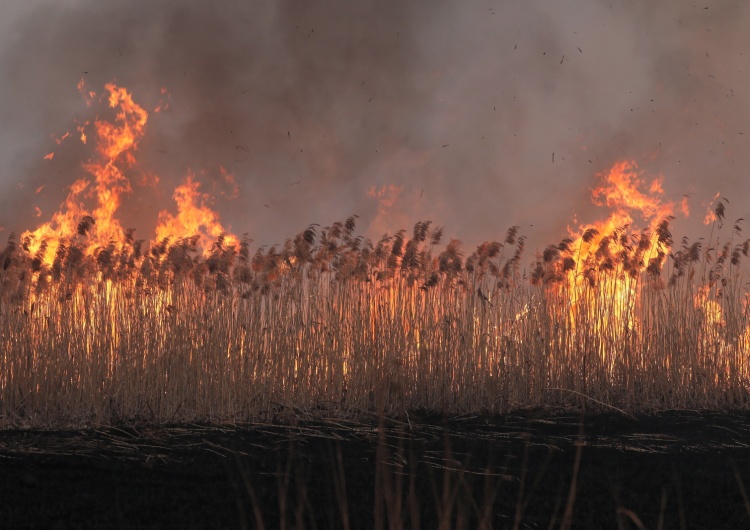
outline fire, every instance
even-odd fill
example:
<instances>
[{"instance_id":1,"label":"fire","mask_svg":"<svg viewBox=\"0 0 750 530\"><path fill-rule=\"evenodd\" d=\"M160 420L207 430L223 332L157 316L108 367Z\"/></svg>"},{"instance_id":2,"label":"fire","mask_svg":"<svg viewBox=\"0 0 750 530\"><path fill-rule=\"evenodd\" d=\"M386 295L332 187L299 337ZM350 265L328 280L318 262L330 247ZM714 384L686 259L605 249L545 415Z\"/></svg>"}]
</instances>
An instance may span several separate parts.
<instances>
[{"instance_id":1,"label":"fire","mask_svg":"<svg viewBox=\"0 0 750 530\"><path fill-rule=\"evenodd\" d=\"M612 211L606 220L581 226L575 231L569 228L569 233L572 239L570 255L576 265L569 270L569 280L573 285L583 281L586 266L593 265L592 260L600 262L604 269L610 269L618 259L624 260L627 254L611 255L612 250L638 250L632 255L638 259L626 262L626 272L640 272L648 267L650 260L663 253L668 242L665 222L674 218L674 203L663 199L662 179L658 178L648 184L641 176L636 163L632 161L619 161L606 174L602 175L603 183L592 191L592 200L596 205L611 207ZM634 221L632 214L636 214L648 224L646 230L637 236L629 236L627 231L632 228ZM640 191L647 187L648 192ZM637 247L633 247L633 243L637 243Z\"/></svg>"},{"instance_id":2,"label":"fire","mask_svg":"<svg viewBox=\"0 0 750 530\"><path fill-rule=\"evenodd\" d=\"M227 234L212 207L214 198L192 173L173 193L177 208L159 212L154 244L147 250L121 227L117 214L133 190L130 178L149 115L124 89L108 84L105 98L115 117L90 124L86 175L71 184L65 201L49 222L24 235L23 251L12 237L0 255L0 399L8 410L44 414L57 409L64 418L140 418L146 409L154 419L173 421L184 405L184 418L234 419L234 414L265 414L276 395L290 396L301 409L326 403L405 410L426 406L445 411L502 410L514 406L570 405L569 396L623 410L747 403L750 398L749 327L750 300L739 260L750 255L750 239L738 243L741 220L736 221L728 242L720 231L725 201L716 204L717 231L703 248L701 240L673 252L669 223L679 205L666 199L661 178L647 179L634 162L621 161L599 176L591 200L609 211L606 219L569 230L569 237L540 253L529 277L522 261L526 240L515 225L502 241L486 241L465 257L459 240L452 239L441 249L442 229L424 221L374 242L355 233L357 215L327 227L312 225L282 245L249 250L250 240ZM370 192L382 215L392 218L403 202L400 187L388 186ZM239 193L233 175L221 168L218 177L232 197Z\"/></svg>"},{"instance_id":3,"label":"fire","mask_svg":"<svg viewBox=\"0 0 750 530\"><path fill-rule=\"evenodd\" d=\"M655 179L649 184L647 194L640 189L646 187L646 183L639 173L637 165L634 161L620 161L615 164L604 177L604 183L592 191L592 199L595 204L604 205L613 209L615 214L620 214L629 218L627 211L639 212L642 217L647 220L660 220L665 217L673 214L674 206L672 202L663 202L662 178Z\"/></svg>"},{"instance_id":4,"label":"fire","mask_svg":"<svg viewBox=\"0 0 750 530\"><path fill-rule=\"evenodd\" d=\"M706 213L703 221L705 225L712 224L718 220L717 211L713 207L714 204L720 196L720 193L717 192L712 199L712 200L703 205L706 207ZM719 202L716 207L719 208L719 211L723 211L723 205Z\"/></svg>"},{"instance_id":5,"label":"fire","mask_svg":"<svg viewBox=\"0 0 750 530\"><path fill-rule=\"evenodd\" d=\"M674 217L675 203L665 200L661 177L647 182L634 161L619 161L607 172L599 175L600 183L591 193L592 203L610 209L610 215L604 220L568 229L569 235L560 245L548 247L537 261L536 268L532 275L532 283L546 285L568 301L568 314L559 317L570 321L571 325L588 327L610 334L613 342L620 341L638 325L634 313L638 305L641 273L646 272L657 282L672 242L668 224ZM640 231L635 228L636 219L646 224ZM625 326L612 326L614 322L625 323Z\"/></svg>"},{"instance_id":6,"label":"fire","mask_svg":"<svg viewBox=\"0 0 750 530\"><path fill-rule=\"evenodd\" d=\"M632 406L641 397L649 401L666 388L701 390L709 377L716 390L731 389L750 396L750 364L748 360L750 296L737 300L745 287L739 257L750 255L750 239L738 244L739 219L727 242L719 229L703 250L700 240L673 253L669 224L677 210L688 215L687 197L676 203L666 199L662 177L647 178L634 161L620 161L598 177L590 199L609 212L604 220L567 229L569 237L539 253L530 276L521 261L527 239L513 226L503 241L487 241L465 258L458 239L439 249L443 230L426 221L390 234L395 219L411 214L403 186L390 185L368 190L376 216L369 232L386 232L377 243L355 234L356 215L329 227L313 225L281 245L250 252L250 241L227 232L213 208L215 198L240 196L235 176L221 166L216 179L226 192L206 188L192 172L172 193L176 208L159 208L152 246L146 250L117 217L133 193L158 189L160 176L140 169L136 156L150 116L127 89L109 83L101 96L79 86L88 106L107 105L98 118L52 140L80 139L90 153L57 212L35 230L24 233L21 248L12 236L0 256L0 344L0 364L0 391L24 408L31 387L52 389L54 396L76 396L86 387L111 404L130 389L136 389L134 417L143 410L141 388L154 385L156 400L145 404L172 419L188 395L205 393L195 403L233 403L251 387L270 388L273 395L304 395L306 384L317 381L305 403L342 401L347 392L357 404L385 388L385 398L400 407L430 403L459 410L480 410L467 400L478 394L491 398L490 410L499 403L542 404L565 390L600 403ZM26 373L69 385L63 393L43 379L17 384L18 375ZM726 201L716 197L713 215L720 230ZM46 398L35 405L44 411L52 401ZM163 101L151 113L169 108Z\"/></svg>"},{"instance_id":7,"label":"fire","mask_svg":"<svg viewBox=\"0 0 750 530\"><path fill-rule=\"evenodd\" d=\"M222 236L225 243L231 246L239 246L239 240L234 236L226 233L218 219L218 215L206 205L210 198L207 194L199 193L200 183L194 180L192 176L188 176L184 184L176 189L173 196L177 204L178 212L176 217L166 211L159 212L159 224L156 229L156 241L178 237L192 237L196 235L204 236L203 240L214 240ZM204 252L210 249L204 247Z\"/></svg>"},{"instance_id":8,"label":"fire","mask_svg":"<svg viewBox=\"0 0 750 530\"><path fill-rule=\"evenodd\" d=\"M707 284L699 287L694 299L695 308L701 312L709 328L712 329L716 326L723 326L723 317L721 305L714 299L710 298L711 290L711 286Z\"/></svg>"},{"instance_id":9,"label":"fire","mask_svg":"<svg viewBox=\"0 0 750 530\"><path fill-rule=\"evenodd\" d=\"M63 141L65 141L69 136L70 138L70 132L68 131L61 136L57 138L54 138L55 142L59 145L61 145Z\"/></svg>"},{"instance_id":10,"label":"fire","mask_svg":"<svg viewBox=\"0 0 750 530\"><path fill-rule=\"evenodd\" d=\"M128 172L137 166L136 155L139 143L145 134L149 113L135 101L128 90L113 83L106 84L102 97L87 89L82 80L78 87L88 106L92 106L97 100L106 102L114 117L109 119L98 118L92 124L85 122L76 126L83 144L93 139L92 157L82 165L87 176L76 180L69 186L67 198L51 219L34 230L22 234L23 248L48 266L53 264L58 248L67 241L79 241L84 245L86 255L93 256L99 248L122 249L127 242L132 240L132 232L124 229L117 215L124 197L134 192ZM178 187L174 194L178 209L177 215L173 216L164 211L159 214L156 236L159 240L167 238L173 241L183 238L202 236L214 239L227 232L219 223L218 215L208 207L208 196L198 192L200 184L189 176L184 184ZM226 235L224 242L231 245L239 243L234 236ZM55 140L58 145L71 136L69 131ZM159 182L159 177L154 175L146 179L154 185ZM51 161L55 154L51 153L44 157ZM159 109L164 111L165 105L160 102ZM202 242L203 246L210 246L210 242Z\"/></svg>"},{"instance_id":11,"label":"fire","mask_svg":"<svg viewBox=\"0 0 750 530\"><path fill-rule=\"evenodd\" d=\"M592 201L611 210L607 219L569 230L569 237L558 245L549 245L537 259L531 278L532 284L544 286L545 293L558 301L556 319L567 323L576 333L587 334L593 331L604 340L595 350L601 358L600 368L611 373L620 356L626 356L629 337L640 335L653 307L654 295L676 285L690 294L684 306L691 308L702 328L695 346L700 352L716 346L734 352L750 339L750 325L728 326L724 297L741 276L739 265L741 257L750 254L750 240L740 243L729 242L702 250L701 240L691 244L684 238L679 251L672 253L673 242L669 227L675 211L689 212L686 197L678 204L665 199L661 176L648 182L634 161L620 161L599 177L601 183L592 192ZM705 219L721 228L725 215L726 200L717 196L712 201L715 207ZM667 284L661 272L668 259L672 264ZM732 363L744 370L745 359L738 357ZM734 225L733 236L741 235L740 219ZM738 331L744 339L731 338ZM729 320L736 322L736 314Z\"/></svg>"},{"instance_id":12,"label":"fire","mask_svg":"<svg viewBox=\"0 0 750 530\"><path fill-rule=\"evenodd\" d=\"M88 107L92 106L97 96L95 91L88 90L86 87L85 81L82 77L77 85L77 87L79 92L84 99Z\"/></svg>"},{"instance_id":13,"label":"fire","mask_svg":"<svg viewBox=\"0 0 750 530\"><path fill-rule=\"evenodd\" d=\"M689 217L690 215L690 210L688 202L688 198L687 196L683 196L682 200L680 202L679 206L680 210L684 216L685 217Z\"/></svg>"}]
</instances>

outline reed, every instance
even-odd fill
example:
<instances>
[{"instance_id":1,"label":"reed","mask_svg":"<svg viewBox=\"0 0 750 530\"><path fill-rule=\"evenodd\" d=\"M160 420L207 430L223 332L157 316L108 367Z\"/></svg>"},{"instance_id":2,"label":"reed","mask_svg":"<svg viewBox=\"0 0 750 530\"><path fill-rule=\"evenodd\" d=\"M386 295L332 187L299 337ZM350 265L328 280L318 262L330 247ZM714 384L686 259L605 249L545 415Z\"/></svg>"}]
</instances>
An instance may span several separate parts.
<instances>
[{"instance_id":1,"label":"reed","mask_svg":"<svg viewBox=\"0 0 750 530\"><path fill-rule=\"evenodd\" d=\"M441 245L442 230L425 221L374 242L356 234L356 216L327 227L312 225L279 246L252 249L246 237L235 247L219 237L208 253L200 253L196 238L156 241L148 247L128 232L124 242L89 250L88 234L94 219L83 218L76 236L57 245L53 259L48 259L46 242L34 246L11 235L0 257L0 426L94 425L130 421L166 422L199 421L226 422L279 417L285 414L354 415L367 410L402 416L420 408L455 414L470 412L500 413L520 407L608 408L630 413L675 408L742 408L748 406L750 335L747 285L742 261L750 249L750 240L742 240L740 222L726 230L722 203L708 240L673 242L667 217L652 234L621 227L604 234L588 230L577 243L567 238L524 262L525 240L513 226L502 241L485 242L469 253L456 239Z\"/></svg>"}]
</instances>

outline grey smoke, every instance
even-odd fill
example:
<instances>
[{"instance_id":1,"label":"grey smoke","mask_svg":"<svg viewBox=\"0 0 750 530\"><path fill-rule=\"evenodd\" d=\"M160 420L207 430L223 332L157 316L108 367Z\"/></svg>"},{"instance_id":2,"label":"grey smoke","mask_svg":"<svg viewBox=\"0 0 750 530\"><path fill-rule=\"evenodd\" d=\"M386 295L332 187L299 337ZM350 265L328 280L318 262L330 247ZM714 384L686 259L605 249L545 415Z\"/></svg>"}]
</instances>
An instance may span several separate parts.
<instances>
[{"instance_id":1,"label":"grey smoke","mask_svg":"<svg viewBox=\"0 0 750 530\"><path fill-rule=\"evenodd\" d=\"M728 217L747 217L750 67L749 4L716 0L693 5L680 0L611 2L593 0L501 2L477 1L265 1L133 0L112 2L39 0L30 3L12 0L3 8L0 53L0 239L45 221L63 200L67 185L84 174L80 164L87 150L71 142L58 149L50 137L94 117L75 90L81 77L99 93L110 80L128 88L147 109L157 104L162 86L170 92L169 111L152 115L138 153L141 171L160 175L157 189L136 186L123 209L124 225L137 227L139 237L150 238L159 209L172 208L171 191L191 171L199 176L226 225L263 243L279 243L311 223L327 224L359 213L361 229L376 238L385 229L409 228L416 220L430 219L467 243L501 238L509 226L519 224L537 249L560 239L575 215L582 223L605 215L589 202L596 175L621 158L636 159L648 179L663 174L666 197L676 202L691 194L692 220L677 222L692 237L699 237L702 203L719 191L730 199ZM378 220L378 204L367 192L388 185L402 189L396 205ZM236 176L240 195L232 199L219 167ZM41 158L54 148L58 155L50 162ZM34 216L35 205L44 211L41 219Z\"/></svg>"}]
</instances>

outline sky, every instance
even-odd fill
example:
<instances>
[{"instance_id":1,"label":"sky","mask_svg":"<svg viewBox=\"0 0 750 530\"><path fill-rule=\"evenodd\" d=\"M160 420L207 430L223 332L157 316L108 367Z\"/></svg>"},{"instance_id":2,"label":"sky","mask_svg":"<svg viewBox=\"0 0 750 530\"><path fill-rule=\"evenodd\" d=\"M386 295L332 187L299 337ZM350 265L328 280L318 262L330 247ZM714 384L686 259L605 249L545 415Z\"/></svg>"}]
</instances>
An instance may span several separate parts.
<instances>
[{"instance_id":1,"label":"sky","mask_svg":"<svg viewBox=\"0 0 750 530\"><path fill-rule=\"evenodd\" d=\"M604 208L592 204L591 191L606 170L619 160L635 160L645 180L663 178L664 200L678 202L687 194L691 216L675 220L675 233L695 239L708 235L700 220L717 192L728 199L727 218L750 217L747 170L750 160L750 3L737 1L635 0L528 0L524 1L444 0L252 0L2 0L0 20L0 240L46 222L63 201L70 183L87 175L81 166L89 155L81 146L57 147L53 139L96 115L97 109L87 107L76 87L80 80L99 94L110 81L127 88L144 108L153 109L168 94L169 109L151 116L137 153L139 172L160 177L157 186L136 183L121 207L123 225L135 227L139 238L150 239L160 210L173 209L172 190L190 174L196 175L226 227L261 244L281 243L313 222L325 225L359 214L359 232L373 238L428 219L468 245L503 237L509 226L519 225L535 249L560 241L569 228L607 216ZM227 185L226 174L233 175L238 189ZM57 149L54 160L42 158Z\"/></svg>"}]
</instances>

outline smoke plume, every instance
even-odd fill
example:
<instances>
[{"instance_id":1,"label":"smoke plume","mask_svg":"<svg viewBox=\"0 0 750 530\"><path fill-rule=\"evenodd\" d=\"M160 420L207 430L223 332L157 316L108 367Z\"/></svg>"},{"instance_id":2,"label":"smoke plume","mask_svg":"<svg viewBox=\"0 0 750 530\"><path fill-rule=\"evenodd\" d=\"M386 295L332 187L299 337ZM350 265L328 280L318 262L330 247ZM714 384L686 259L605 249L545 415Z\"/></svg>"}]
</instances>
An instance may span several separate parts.
<instances>
[{"instance_id":1,"label":"smoke plume","mask_svg":"<svg viewBox=\"0 0 750 530\"><path fill-rule=\"evenodd\" d=\"M110 2L87 0L19 2L8 3L0 47L0 237L34 227L59 207L71 182L84 175L85 147L71 143L58 147L53 138L94 117L75 88L82 77L88 89L100 92L111 80L127 88L147 110L166 100L168 109L151 114L133 173L134 191L122 206L123 225L137 227L139 237L150 239L159 210L173 208L171 192L189 173L196 176L233 233L247 233L259 243L278 243L312 223L328 224L358 213L361 229L373 238L428 218L468 244L501 237L509 226L518 224L537 249L562 237L575 218L582 222L606 215L589 200L598 175L620 159L634 159L649 179L663 175L665 196L676 202L688 194L693 214L685 227L698 226L705 206L717 192L730 198L729 217L748 217L749 102L750 4L717 0L694 5L679 0L611 2L593 0L502 2L478 1L269 1L134 0ZM53 160L42 158L55 149Z\"/></svg>"}]
</instances>

